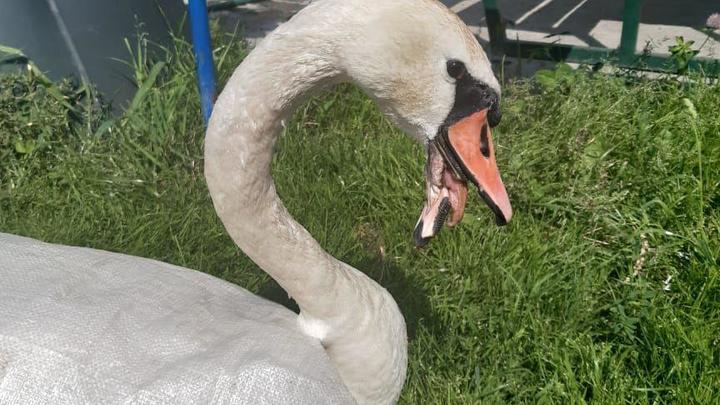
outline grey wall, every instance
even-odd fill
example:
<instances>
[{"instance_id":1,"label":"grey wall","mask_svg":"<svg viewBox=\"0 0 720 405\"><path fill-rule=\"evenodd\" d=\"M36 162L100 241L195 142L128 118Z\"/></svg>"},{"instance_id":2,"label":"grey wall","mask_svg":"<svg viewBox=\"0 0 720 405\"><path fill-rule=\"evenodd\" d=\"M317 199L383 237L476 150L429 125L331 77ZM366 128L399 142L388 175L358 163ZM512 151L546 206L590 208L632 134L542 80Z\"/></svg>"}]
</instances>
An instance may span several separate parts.
<instances>
[{"instance_id":1,"label":"grey wall","mask_svg":"<svg viewBox=\"0 0 720 405\"><path fill-rule=\"evenodd\" d=\"M139 23L152 41L162 44L169 44L168 29L177 30L186 14L182 0L54 0L59 14L77 51L80 61L92 82L96 84L106 97L113 102L115 108L123 107L136 91L129 78L132 74L129 68L112 58L126 60L130 57L123 41L126 37L134 44ZM53 79L69 76L80 78L79 64L74 62L69 48L62 35L48 0L0 0L0 44L20 49Z\"/></svg>"}]
</instances>

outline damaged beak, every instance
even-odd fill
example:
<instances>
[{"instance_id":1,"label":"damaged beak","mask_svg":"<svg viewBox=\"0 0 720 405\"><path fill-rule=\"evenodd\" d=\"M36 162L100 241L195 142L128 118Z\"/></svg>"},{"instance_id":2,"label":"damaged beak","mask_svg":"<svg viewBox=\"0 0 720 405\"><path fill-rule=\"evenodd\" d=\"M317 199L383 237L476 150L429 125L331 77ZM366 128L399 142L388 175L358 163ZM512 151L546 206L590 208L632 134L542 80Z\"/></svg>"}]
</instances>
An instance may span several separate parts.
<instances>
[{"instance_id":1,"label":"damaged beak","mask_svg":"<svg viewBox=\"0 0 720 405\"><path fill-rule=\"evenodd\" d=\"M426 168L427 190L427 200L415 229L414 236L415 244L419 247L425 246L433 236L437 234L445 223L453 227L462 219L467 195L467 181L477 185L480 195L494 213L497 225L504 225L512 218L512 210L507 193L503 184L496 164L490 126L487 121L488 110L482 110L460 120L441 132L430 144L428 150L428 162Z\"/></svg>"}]
</instances>

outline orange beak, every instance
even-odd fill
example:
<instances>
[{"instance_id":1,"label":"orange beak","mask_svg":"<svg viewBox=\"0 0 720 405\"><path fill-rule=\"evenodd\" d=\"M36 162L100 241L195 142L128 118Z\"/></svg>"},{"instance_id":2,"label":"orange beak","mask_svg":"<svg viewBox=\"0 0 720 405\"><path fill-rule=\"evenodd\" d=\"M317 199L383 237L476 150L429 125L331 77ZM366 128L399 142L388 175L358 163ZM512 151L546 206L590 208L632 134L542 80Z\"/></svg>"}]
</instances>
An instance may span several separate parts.
<instances>
[{"instance_id":1,"label":"orange beak","mask_svg":"<svg viewBox=\"0 0 720 405\"><path fill-rule=\"evenodd\" d=\"M512 216L512 210L510 202L496 163L491 129L487 121L487 109L474 113L450 126L446 132L438 136L438 145L445 158L460 178L465 178L473 183L478 187L480 195L496 215L496 223L501 226L508 223Z\"/></svg>"}]
</instances>

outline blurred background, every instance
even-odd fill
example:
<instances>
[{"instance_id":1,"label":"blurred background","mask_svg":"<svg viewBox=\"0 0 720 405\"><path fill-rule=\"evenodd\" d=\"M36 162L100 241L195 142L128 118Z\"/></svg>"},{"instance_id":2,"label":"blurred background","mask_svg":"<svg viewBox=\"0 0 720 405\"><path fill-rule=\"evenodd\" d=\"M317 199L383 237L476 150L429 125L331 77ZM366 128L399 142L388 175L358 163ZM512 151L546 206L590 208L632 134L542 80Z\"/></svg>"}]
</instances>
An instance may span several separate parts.
<instances>
[{"instance_id":1,"label":"blurred background","mask_svg":"<svg viewBox=\"0 0 720 405\"><path fill-rule=\"evenodd\" d=\"M51 0L43 1L3 0L3 11L0 15L0 44L20 50L53 80L69 76L94 83L115 108L126 104L137 90L130 76L132 71L124 62L130 55L125 39L135 44L138 32L147 33L150 40L162 46L170 44L170 30L187 37L186 6L182 0ZM502 15L507 21L507 40L521 40L595 47L616 48L620 42L624 2L620 0L515 0L498 2ZM709 15L720 10L720 2L699 0L679 2L674 0L645 0L642 10L636 50L651 49L656 53L666 54L678 35L693 41L699 56L720 58L720 35L703 30ZM239 0L235 1L209 1L211 19L223 30L240 32L251 45L308 4L310 0ZM485 47L489 49L488 29L482 0L441 0L471 27ZM520 61L495 55L494 62L506 61L505 74L527 76L548 63L533 61Z\"/></svg>"}]
</instances>

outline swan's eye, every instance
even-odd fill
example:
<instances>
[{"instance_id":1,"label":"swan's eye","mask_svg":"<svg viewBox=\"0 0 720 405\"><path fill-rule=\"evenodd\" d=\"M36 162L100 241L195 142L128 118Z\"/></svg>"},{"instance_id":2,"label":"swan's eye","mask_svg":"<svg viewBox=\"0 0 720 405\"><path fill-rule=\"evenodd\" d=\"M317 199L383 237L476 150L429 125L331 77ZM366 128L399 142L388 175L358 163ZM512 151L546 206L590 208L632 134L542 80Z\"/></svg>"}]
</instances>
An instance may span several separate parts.
<instances>
[{"instance_id":1,"label":"swan's eye","mask_svg":"<svg viewBox=\"0 0 720 405\"><path fill-rule=\"evenodd\" d=\"M464 63L460 61L456 60L449 60L447 63L447 71L449 76L457 80L461 78L466 72L466 68Z\"/></svg>"}]
</instances>

